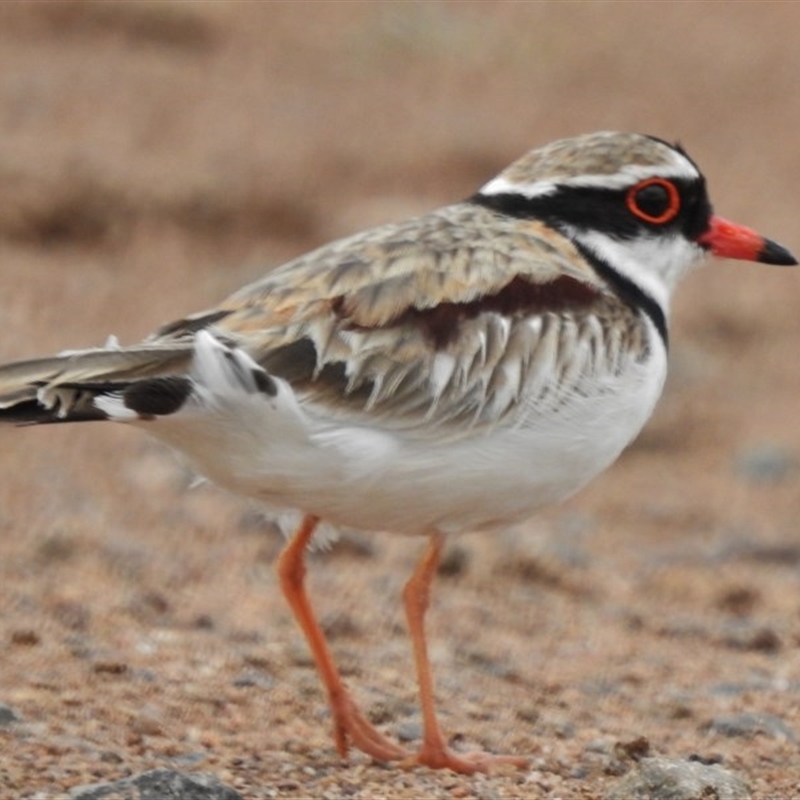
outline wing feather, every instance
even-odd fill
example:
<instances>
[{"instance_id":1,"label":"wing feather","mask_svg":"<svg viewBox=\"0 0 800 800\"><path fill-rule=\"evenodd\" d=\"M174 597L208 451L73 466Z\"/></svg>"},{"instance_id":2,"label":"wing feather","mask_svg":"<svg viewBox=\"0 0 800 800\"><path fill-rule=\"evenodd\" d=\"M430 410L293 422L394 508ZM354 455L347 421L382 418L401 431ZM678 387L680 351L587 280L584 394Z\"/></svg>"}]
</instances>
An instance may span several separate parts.
<instances>
[{"instance_id":1,"label":"wing feather","mask_svg":"<svg viewBox=\"0 0 800 800\"><path fill-rule=\"evenodd\" d=\"M490 426L518 412L522 397L534 394L544 403L554 393L567 392L587 369L617 369L622 340L639 335L642 348L647 346L638 314L615 294L565 237L542 223L510 219L479 205L460 203L403 223L381 227L331 244L296 259L232 295L219 306L166 325L138 347L102 349L14 365L0 369L0 407L36 397L41 388L88 381L123 380L184 372L188 367L194 336L205 328L229 343L243 348L269 372L288 381L309 413L323 420L375 425L421 436L433 425L450 428L453 436L463 435L465 426ZM599 336L595 320L616 320L620 334ZM559 375L564 382L557 391L553 387Z\"/></svg>"},{"instance_id":2,"label":"wing feather","mask_svg":"<svg viewBox=\"0 0 800 800\"><path fill-rule=\"evenodd\" d=\"M510 220L479 206L459 204L408 222L383 227L332 244L289 263L232 296L219 307L184 321L188 332L195 331L198 319L211 318L213 329L246 349L263 367L290 382L306 407L325 418L350 418L353 424L369 422L407 432L433 425L492 425L518 410L523 390L533 382L543 395L559 374L575 382L584 370L608 366L609 356L590 360L586 353L599 346L596 333L581 320L598 317L627 318L630 328L640 324L639 317L610 290L565 237L541 223ZM181 338L181 324L169 325L167 339ZM588 348L576 348L576 338L589 337Z\"/></svg>"}]
</instances>

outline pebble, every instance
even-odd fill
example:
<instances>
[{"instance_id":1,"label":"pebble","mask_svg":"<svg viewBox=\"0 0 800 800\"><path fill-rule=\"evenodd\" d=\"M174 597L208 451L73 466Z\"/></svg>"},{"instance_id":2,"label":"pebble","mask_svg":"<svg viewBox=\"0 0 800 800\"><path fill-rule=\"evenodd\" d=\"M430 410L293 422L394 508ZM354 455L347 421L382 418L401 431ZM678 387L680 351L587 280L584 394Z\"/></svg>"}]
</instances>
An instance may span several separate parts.
<instances>
[{"instance_id":1,"label":"pebble","mask_svg":"<svg viewBox=\"0 0 800 800\"><path fill-rule=\"evenodd\" d=\"M39 634L35 631L31 629L19 629L12 631L10 639L12 645L19 646L26 646L26 647L38 645L41 641Z\"/></svg>"},{"instance_id":2,"label":"pebble","mask_svg":"<svg viewBox=\"0 0 800 800\"><path fill-rule=\"evenodd\" d=\"M781 719L775 716L766 714L744 713L735 715L714 718L708 726L710 732L729 737L751 737L757 735L764 735L770 738L779 739L794 742L798 741L797 734Z\"/></svg>"},{"instance_id":3,"label":"pebble","mask_svg":"<svg viewBox=\"0 0 800 800\"><path fill-rule=\"evenodd\" d=\"M757 651L767 653L775 653L781 650L783 646L782 640L775 630L768 626L748 624L729 625L723 636L723 644L733 649L749 651Z\"/></svg>"},{"instance_id":4,"label":"pebble","mask_svg":"<svg viewBox=\"0 0 800 800\"><path fill-rule=\"evenodd\" d=\"M697 761L656 757L641 759L632 770L605 795L605 800L631 800L635 798L646 798L650 800L707 800L711 798L718 800L750 800L751 794L749 788L741 778L717 765L708 765Z\"/></svg>"},{"instance_id":5,"label":"pebble","mask_svg":"<svg viewBox=\"0 0 800 800\"><path fill-rule=\"evenodd\" d=\"M748 561L760 564L766 564L790 567L800 564L800 546L794 539L782 541L765 542L760 539L757 533L750 531L738 531L731 531L729 538L723 542L712 557L712 563L721 561L740 560Z\"/></svg>"},{"instance_id":6,"label":"pebble","mask_svg":"<svg viewBox=\"0 0 800 800\"><path fill-rule=\"evenodd\" d=\"M5 727L15 722L20 721L20 718L14 710L14 709L7 705L0 703L0 727Z\"/></svg>"},{"instance_id":7,"label":"pebble","mask_svg":"<svg viewBox=\"0 0 800 800\"><path fill-rule=\"evenodd\" d=\"M238 792L220 783L214 776L203 774L187 774L167 769L156 769L132 777L109 783L95 784L76 788L71 791L69 796L70 800L111 800L111 798L122 797L131 800L245 800Z\"/></svg>"},{"instance_id":8,"label":"pebble","mask_svg":"<svg viewBox=\"0 0 800 800\"><path fill-rule=\"evenodd\" d=\"M780 446L772 444L762 444L745 449L739 453L736 459L735 466L737 473L747 481L760 484L774 484L785 480L788 476L797 466L797 459L793 453Z\"/></svg>"},{"instance_id":9,"label":"pebble","mask_svg":"<svg viewBox=\"0 0 800 800\"><path fill-rule=\"evenodd\" d=\"M757 589L747 586L734 586L726 589L719 594L715 605L721 610L738 617L746 617L752 614L756 608L762 601L761 593Z\"/></svg>"},{"instance_id":10,"label":"pebble","mask_svg":"<svg viewBox=\"0 0 800 800\"><path fill-rule=\"evenodd\" d=\"M423 733L422 725L418 722L414 721L406 721L398 724L396 730L396 735L399 741L405 743L421 740Z\"/></svg>"},{"instance_id":11,"label":"pebble","mask_svg":"<svg viewBox=\"0 0 800 800\"><path fill-rule=\"evenodd\" d=\"M93 673L117 676L124 675L128 670L128 666L124 661L110 660L96 661L92 666Z\"/></svg>"},{"instance_id":12,"label":"pebble","mask_svg":"<svg viewBox=\"0 0 800 800\"><path fill-rule=\"evenodd\" d=\"M239 674L232 682L233 687L242 688L257 687L262 689L269 690L275 688L276 682L272 676L262 671L249 670Z\"/></svg>"},{"instance_id":13,"label":"pebble","mask_svg":"<svg viewBox=\"0 0 800 800\"><path fill-rule=\"evenodd\" d=\"M163 736L165 732L162 722L157 712L152 709L145 708L135 715L129 722L128 726L130 731L141 736Z\"/></svg>"}]
</instances>

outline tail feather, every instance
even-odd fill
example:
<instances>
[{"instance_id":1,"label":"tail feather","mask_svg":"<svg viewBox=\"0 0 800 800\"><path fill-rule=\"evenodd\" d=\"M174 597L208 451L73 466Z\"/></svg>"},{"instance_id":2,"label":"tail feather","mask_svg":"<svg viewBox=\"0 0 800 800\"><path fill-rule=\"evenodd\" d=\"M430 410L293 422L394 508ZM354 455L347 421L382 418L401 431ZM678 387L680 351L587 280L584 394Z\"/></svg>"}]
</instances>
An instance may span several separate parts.
<instances>
[{"instance_id":1,"label":"tail feather","mask_svg":"<svg viewBox=\"0 0 800 800\"><path fill-rule=\"evenodd\" d=\"M107 415L92 404L94 397L112 388L117 389L139 379L184 373L188 368L192 354L192 342L166 345L141 345L130 348L96 349L70 352L53 357L17 362L0 367L0 422L30 424L104 419Z\"/></svg>"},{"instance_id":2,"label":"tail feather","mask_svg":"<svg viewBox=\"0 0 800 800\"><path fill-rule=\"evenodd\" d=\"M92 406L72 408L67 416L59 416L58 409L50 409L44 406L37 400L33 399L22 402L5 409L0 409L0 423L10 423L22 426L71 422L97 421L107 419L108 415Z\"/></svg>"}]
</instances>

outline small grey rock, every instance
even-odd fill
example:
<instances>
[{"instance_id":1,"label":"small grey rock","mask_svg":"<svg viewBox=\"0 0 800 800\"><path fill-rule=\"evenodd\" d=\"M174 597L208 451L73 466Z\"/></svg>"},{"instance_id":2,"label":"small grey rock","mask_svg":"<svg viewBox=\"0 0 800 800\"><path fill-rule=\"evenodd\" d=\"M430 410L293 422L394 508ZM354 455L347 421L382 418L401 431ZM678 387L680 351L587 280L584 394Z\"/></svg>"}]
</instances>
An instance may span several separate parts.
<instances>
[{"instance_id":1,"label":"small grey rock","mask_svg":"<svg viewBox=\"0 0 800 800\"><path fill-rule=\"evenodd\" d=\"M243 800L242 796L234 790L222 784L213 776L205 774L186 774L166 769L156 769L135 776L110 783L98 784L74 788L70 793L70 800L102 800L106 798L117 800Z\"/></svg>"},{"instance_id":2,"label":"small grey rock","mask_svg":"<svg viewBox=\"0 0 800 800\"><path fill-rule=\"evenodd\" d=\"M707 800L711 797L721 800L750 800L751 794L747 785L736 775L715 764L710 765L688 760L654 757L643 759L605 796L605 800Z\"/></svg>"},{"instance_id":3,"label":"small grey rock","mask_svg":"<svg viewBox=\"0 0 800 800\"><path fill-rule=\"evenodd\" d=\"M733 649L765 652L766 653L774 653L780 651L783 646L782 640L776 631L770 627L745 621L732 625L726 626L722 639L723 644Z\"/></svg>"},{"instance_id":4,"label":"small grey rock","mask_svg":"<svg viewBox=\"0 0 800 800\"><path fill-rule=\"evenodd\" d=\"M771 484L778 483L786 479L791 472L797 468L797 459L792 453L780 446L769 444L763 444L746 449L740 453L736 460L736 470L740 476L752 483Z\"/></svg>"},{"instance_id":5,"label":"small grey rock","mask_svg":"<svg viewBox=\"0 0 800 800\"><path fill-rule=\"evenodd\" d=\"M276 682L274 678L263 671L249 670L241 673L231 682L233 686L239 688L246 688L255 687L266 690L270 690L274 689Z\"/></svg>"},{"instance_id":6,"label":"small grey rock","mask_svg":"<svg viewBox=\"0 0 800 800\"><path fill-rule=\"evenodd\" d=\"M396 733L397 737L400 741L405 743L420 740L423 735L423 730L421 724L415 721L405 721L407 722L402 722L397 726Z\"/></svg>"},{"instance_id":7,"label":"small grey rock","mask_svg":"<svg viewBox=\"0 0 800 800\"><path fill-rule=\"evenodd\" d=\"M797 734L780 718L766 714L743 713L735 715L714 718L708 726L710 732L729 737L751 737L757 735L763 735L773 738L784 739L795 743L798 739Z\"/></svg>"},{"instance_id":8,"label":"small grey rock","mask_svg":"<svg viewBox=\"0 0 800 800\"><path fill-rule=\"evenodd\" d=\"M502 800L503 795L493 786L488 782L478 782L474 789L476 800Z\"/></svg>"},{"instance_id":9,"label":"small grey rock","mask_svg":"<svg viewBox=\"0 0 800 800\"><path fill-rule=\"evenodd\" d=\"M7 705L0 703L0 727L6 727L12 723L20 721L20 718L14 710L14 709Z\"/></svg>"}]
</instances>

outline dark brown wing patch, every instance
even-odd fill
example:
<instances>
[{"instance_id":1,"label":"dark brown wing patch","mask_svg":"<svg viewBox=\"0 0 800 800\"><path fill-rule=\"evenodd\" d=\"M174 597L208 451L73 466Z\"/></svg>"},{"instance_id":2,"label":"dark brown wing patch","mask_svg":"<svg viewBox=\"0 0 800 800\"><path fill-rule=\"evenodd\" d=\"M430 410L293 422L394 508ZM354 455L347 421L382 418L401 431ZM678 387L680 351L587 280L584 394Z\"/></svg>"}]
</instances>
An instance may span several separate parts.
<instances>
[{"instance_id":1,"label":"dark brown wing patch","mask_svg":"<svg viewBox=\"0 0 800 800\"><path fill-rule=\"evenodd\" d=\"M558 313L585 308L596 302L600 295L597 288L569 276L562 276L545 283L532 282L520 276L516 276L497 292L467 302L442 302L432 308L408 307L381 327L392 327L405 324L420 326L436 349L444 348L457 338L460 324L483 313L497 313L512 318L522 314L530 315L548 312ZM339 296L332 300L331 308L335 316L347 323L349 328L355 330L363 330L367 327L348 320L349 316L347 297Z\"/></svg>"}]
</instances>

